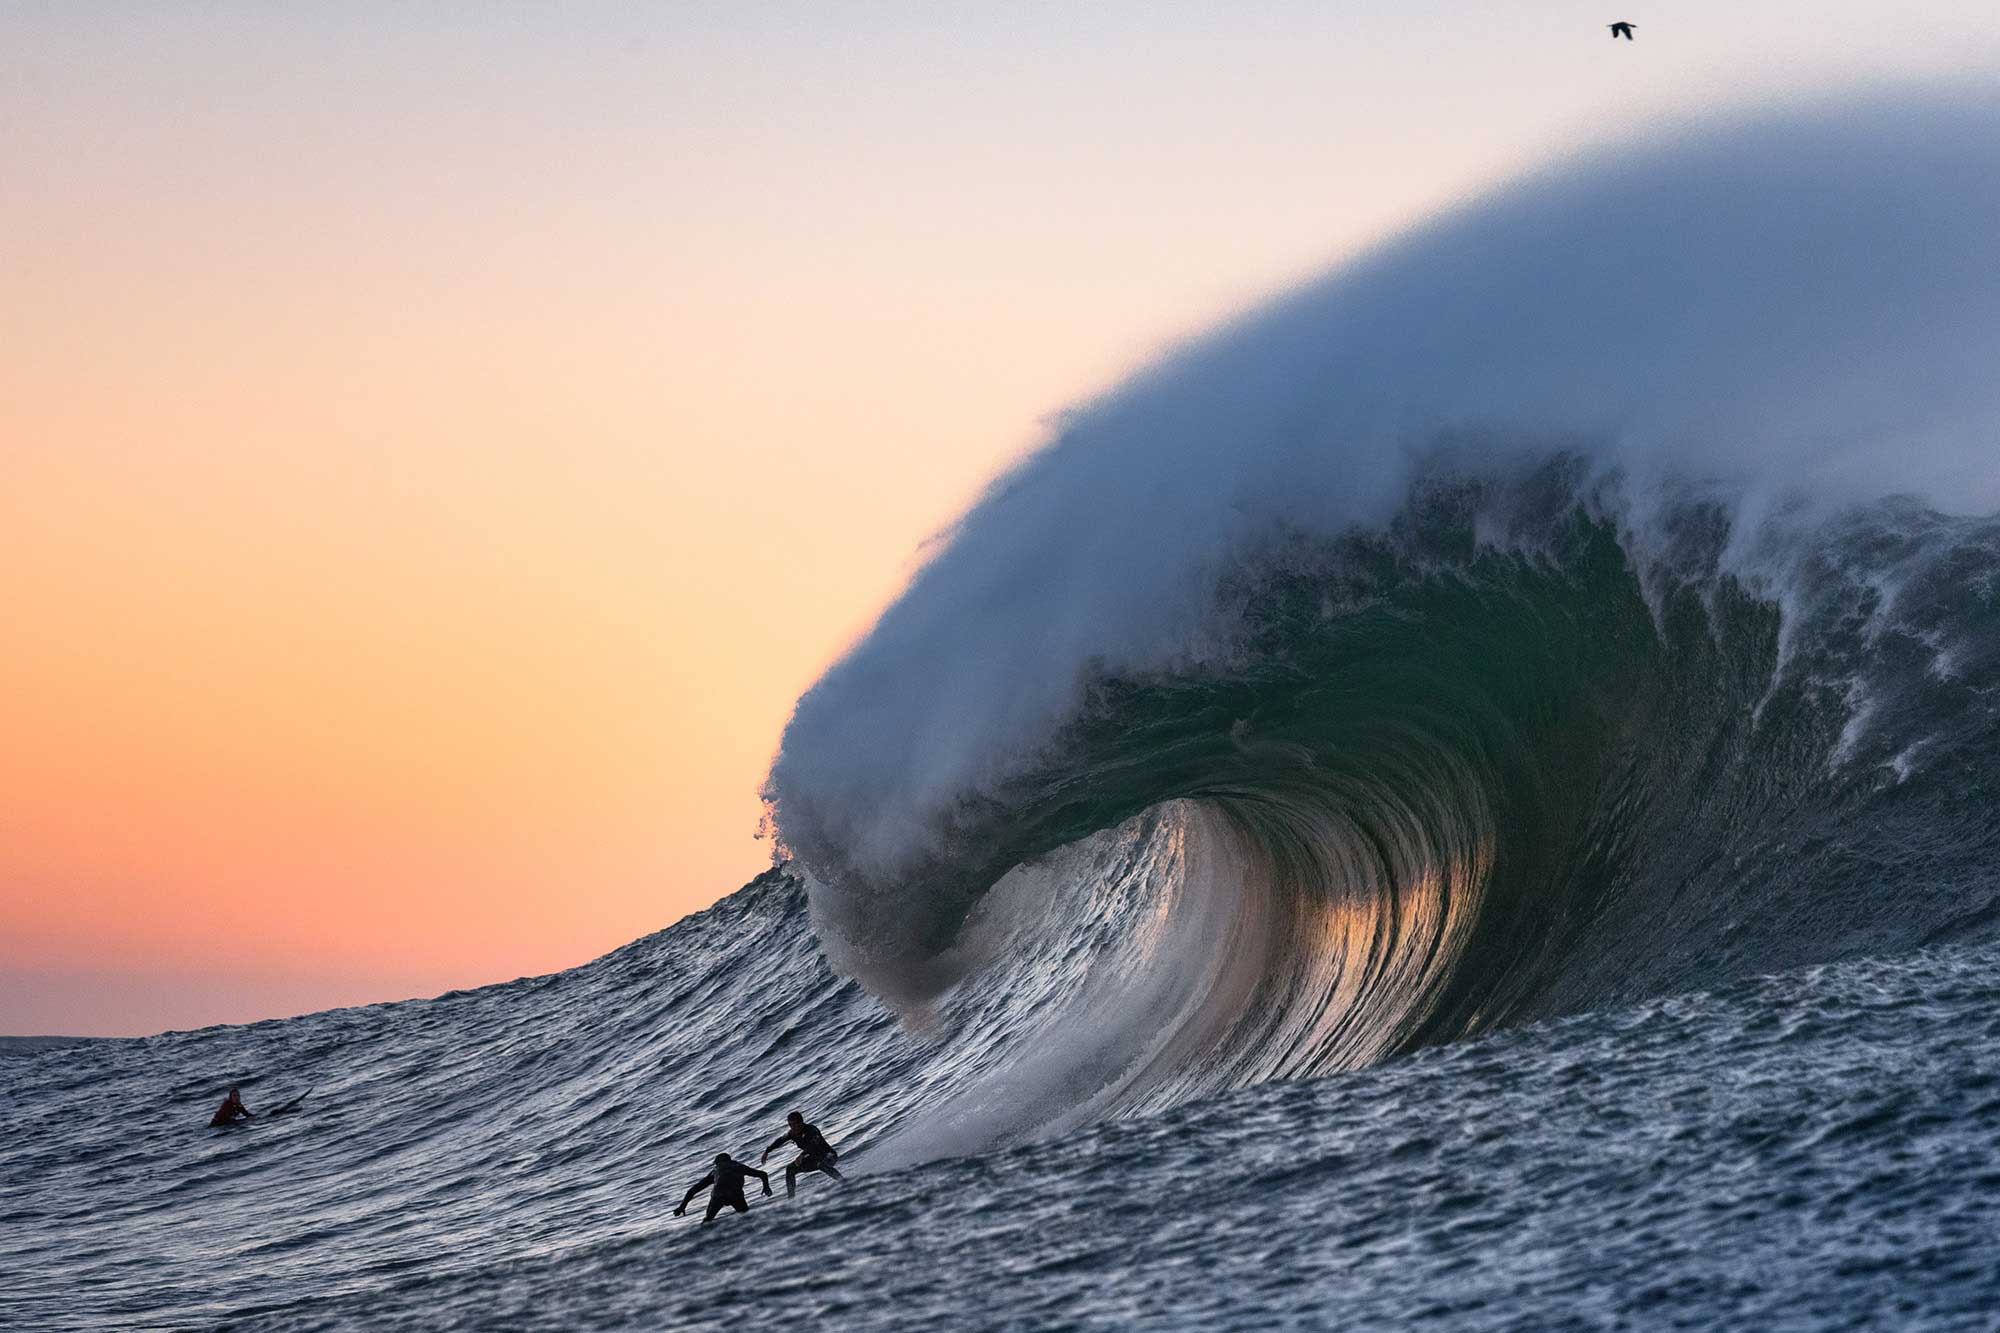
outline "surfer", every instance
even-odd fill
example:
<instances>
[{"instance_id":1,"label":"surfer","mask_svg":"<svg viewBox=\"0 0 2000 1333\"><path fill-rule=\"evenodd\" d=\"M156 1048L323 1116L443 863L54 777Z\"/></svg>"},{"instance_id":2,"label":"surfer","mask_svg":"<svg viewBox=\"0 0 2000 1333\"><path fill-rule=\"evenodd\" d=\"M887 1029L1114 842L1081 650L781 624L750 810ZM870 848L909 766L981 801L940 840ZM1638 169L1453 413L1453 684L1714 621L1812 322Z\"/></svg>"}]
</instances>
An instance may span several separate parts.
<instances>
[{"instance_id":1,"label":"surfer","mask_svg":"<svg viewBox=\"0 0 2000 1333\"><path fill-rule=\"evenodd\" d=\"M675 1216L683 1216L689 1203L703 1188L712 1188L702 1225L707 1225L726 1204L740 1213L749 1211L743 1188L746 1176L755 1176L762 1182L763 1192L768 1198L772 1193L768 1176L765 1172L735 1161L725 1152L716 1156L710 1173L690 1188L675 1212Z\"/></svg>"},{"instance_id":2,"label":"surfer","mask_svg":"<svg viewBox=\"0 0 2000 1333\"><path fill-rule=\"evenodd\" d=\"M210 1127L224 1127L253 1117L243 1103L238 1088L231 1085L224 1100L212 1118Z\"/></svg>"},{"instance_id":3,"label":"surfer","mask_svg":"<svg viewBox=\"0 0 2000 1333\"><path fill-rule=\"evenodd\" d=\"M787 1115L788 1130L765 1149L760 1161L768 1160L770 1153L789 1142L799 1149L801 1155L786 1166L785 1175L788 1198L795 1196L796 1176L803 1172L820 1171L836 1180L844 1179L834 1166L838 1156L818 1128L805 1122L801 1112L794 1111Z\"/></svg>"}]
</instances>

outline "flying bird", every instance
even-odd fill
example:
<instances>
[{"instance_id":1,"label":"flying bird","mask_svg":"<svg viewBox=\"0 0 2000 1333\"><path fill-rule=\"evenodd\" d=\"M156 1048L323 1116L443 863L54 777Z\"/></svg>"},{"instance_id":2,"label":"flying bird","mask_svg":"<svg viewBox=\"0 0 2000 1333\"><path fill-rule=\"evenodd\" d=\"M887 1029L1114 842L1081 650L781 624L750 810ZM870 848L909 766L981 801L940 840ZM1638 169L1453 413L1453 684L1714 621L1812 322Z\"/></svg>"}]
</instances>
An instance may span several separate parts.
<instances>
[{"instance_id":1,"label":"flying bird","mask_svg":"<svg viewBox=\"0 0 2000 1333\"><path fill-rule=\"evenodd\" d=\"M1620 21L1609 25L1613 40L1617 40L1620 36L1629 41L1634 40L1633 31L1635 25L1629 22Z\"/></svg>"}]
</instances>

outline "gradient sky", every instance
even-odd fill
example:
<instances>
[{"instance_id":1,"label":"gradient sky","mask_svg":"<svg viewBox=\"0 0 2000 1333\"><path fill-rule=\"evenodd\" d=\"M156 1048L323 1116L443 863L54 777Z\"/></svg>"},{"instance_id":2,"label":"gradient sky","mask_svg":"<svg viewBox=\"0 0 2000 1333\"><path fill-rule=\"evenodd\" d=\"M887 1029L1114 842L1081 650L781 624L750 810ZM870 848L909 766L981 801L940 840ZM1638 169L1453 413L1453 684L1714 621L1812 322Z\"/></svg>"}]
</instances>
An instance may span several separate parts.
<instances>
[{"instance_id":1,"label":"gradient sky","mask_svg":"<svg viewBox=\"0 0 2000 1333\"><path fill-rule=\"evenodd\" d=\"M255 4L11 0L0 15L0 1032L138 1033L434 992L577 964L723 896L768 863L756 793L792 701L902 585L924 543L1059 410L1174 338L1562 145L1632 130L1656 114L1845 77L1993 70L2000 23L1990 5L1442 3ZM1640 41L1612 47L1604 23L1633 19Z\"/></svg>"}]
</instances>

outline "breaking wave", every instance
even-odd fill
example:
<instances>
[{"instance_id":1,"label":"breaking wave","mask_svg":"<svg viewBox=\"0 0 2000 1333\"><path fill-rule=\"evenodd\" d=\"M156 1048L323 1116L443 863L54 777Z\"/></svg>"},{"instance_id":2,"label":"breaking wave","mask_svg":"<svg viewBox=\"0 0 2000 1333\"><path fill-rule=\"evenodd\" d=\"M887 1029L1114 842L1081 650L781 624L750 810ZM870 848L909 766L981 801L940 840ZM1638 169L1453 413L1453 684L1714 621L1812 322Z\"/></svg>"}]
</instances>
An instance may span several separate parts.
<instances>
[{"instance_id":1,"label":"breaking wave","mask_svg":"<svg viewBox=\"0 0 2000 1333\"><path fill-rule=\"evenodd\" d=\"M1805 962L1991 932L2000 904L1984 866L1996 836L1975 795L1996 773L1994 604L2000 530L2000 473L1988 460L2000 414L2000 268L1990 263L2000 209L2000 104L1987 95L1881 95L1698 126L1568 160L1449 215L1188 345L1063 419L1047 445L992 485L871 632L799 702L765 793L830 958L921 1028L945 1013L1002 1007L1039 1036L956 1087L907 1132L906 1152L943 1151L1249 1082L1327 1072L1519 1019Z\"/></svg>"},{"instance_id":2,"label":"breaking wave","mask_svg":"<svg viewBox=\"0 0 2000 1333\"><path fill-rule=\"evenodd\" d=\"M994 1307L1024 1318L1328 1322L1359 1310L1548 1324L1601 1297L1643 1322L1670 1300L1720 1323L1990 1308L1991 1029L2000 843L2000 518L1991 448L2000 396L2000 104L1989 98L1890 96L1687 131L1570 162L1446 218L1190 346L1079 411L969 512L881 623L799 703L767 791L788 862L705 912L580 968L430 1000L0 1057L0 1324L41 1329L721 1326L747 1309L897 1328ZM719 1149L754 1161L793 1107L819 1121L853 1169L838 1192L816 1178L769 1219L701 1234L671 1210ZM1178 1104L1220 1089L1335 1071L1540 1016L1601 1011L1312 1088L1267 1087L1195 1108ZM876 1172L1171 1106L1171 1114L910 1173ZM202 1129L228 1083L263 1110L308 1092L300 1114ZM1851 956L1703 999L1659 995ZM1803 1240L1745 1270L1738 1256L1776 1231Z\"/></svg>"}]
</instances>

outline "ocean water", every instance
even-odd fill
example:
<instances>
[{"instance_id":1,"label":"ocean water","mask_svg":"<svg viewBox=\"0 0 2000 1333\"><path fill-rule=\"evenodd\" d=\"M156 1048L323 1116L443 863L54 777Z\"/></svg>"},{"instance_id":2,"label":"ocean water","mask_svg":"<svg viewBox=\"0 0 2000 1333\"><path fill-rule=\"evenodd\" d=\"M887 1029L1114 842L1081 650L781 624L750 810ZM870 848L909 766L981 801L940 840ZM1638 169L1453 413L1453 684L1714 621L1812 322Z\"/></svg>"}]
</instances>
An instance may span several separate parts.
<instances>
[{"instance_id":1,"label":"ocean water","mask_svg":"<svg viewBox=\"0 0 2000 1333\"><path fill-rule=\"evenodd\" d=\"M2000 1041L2000 465L2000 99L1962 89L1879 91L1681 125L1550 165L1186 345L1070 414L956 524L882 620L798 702L766 790L780 866L704 913L572 971L428 1000L0 1058L0 1326L27 1328L683 1328L775 1321L860 1327L1999 1327ZM796 1108L829 1133L849 1174L702 1226L671 1211L718 1150L753 1159ZM299 1114L218 1131L203 1126L229 1082L257 1109L309 1089Z\"/></svg>"},{"instance_id":2,"label":"ocean water","mask_svg":"<svg viewBox=\"0 0 2000 1333\"><path fill-rule=\"evenodd\" d=\"M2000 1302L2000 947L1958 945L1813 967L1512 1028L1321 1079L1268 1082L1005 1147L915 1163L876 1161L926 1085L963 1076L945 1047L920 1060L859 988L785 952L806 924L800 887L774 875L685 924L571 973L437 999L41 1054L0 1063L9 1116L0 1145L0 1326L11 1328L429 1329L706 1328L783 1321L802 1326L1664 1328L1991 1328ZM805 1176L797 1199L752 1197L748 1216L671 1216L715 1149L753 1158L798 1102L845 1150L847 1185ZM300 1114L226 1130L203 1129L219 1077L241 1075L253 1109L310 1076L318 1083ZM709 1015L681 1026L661 1019L688 1004Z\"/></svg>"}]
</instances>

